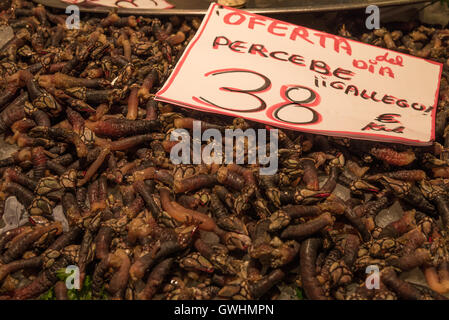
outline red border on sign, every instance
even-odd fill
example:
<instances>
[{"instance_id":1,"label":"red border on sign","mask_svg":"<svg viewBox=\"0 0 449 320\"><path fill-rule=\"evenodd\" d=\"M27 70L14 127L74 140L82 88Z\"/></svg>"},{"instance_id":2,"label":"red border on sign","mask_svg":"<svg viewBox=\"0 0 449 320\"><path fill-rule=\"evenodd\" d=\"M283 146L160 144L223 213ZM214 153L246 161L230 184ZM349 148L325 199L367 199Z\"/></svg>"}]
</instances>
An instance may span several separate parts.
<instances>
[{"instance_id":1,"label":"red border on sign","mask_svg":"<svg viewBox=\"0 0 449 320\"><path fill-rule=\"evenodd\" d=\"M171 9L175 7L175 6L167 1L163 0L164 4L165 2L167 7L163 9Z\"/></svg>"},{"instance_id":2,"label":"red border on sign","mask_svg":"<svg viewBox=\"0 0 449 320\"><path fill-rule=\"evenodd\" d=\"M195 40L190 43L169 78L160 91L155 94L155 99L198 110L235 117L241 117L253 121L285 128L292 130L318 134L344 136L350 138L360 137L361 140L365 137L373 138L378 141L383 141L393 143L399 143L417 145L431 145L435 138L435 123L436 111L438 103L439 90L441 82L441 78L443 67L442 63L403 53L400 54L431 63L440 67L438 82L435 94L434 105L431 115L431 137L429 141L423 141L405 138L372 133L363 133L344 131L336 131L316 130L304 128L297 126L291 126L287 124L274 124L270 122L245 116L238 115L231 113L215 109L209 109L202 106L194 105L168 98L163 97L162 94L166 92L173 82L183 65L192 48L200 38L204 31L212 15L213 11L217 6L225 8L231 11L237 12L251 16L259 16L259 15L241 10L220 5L214 3L207 18L202 24L198 34L195 36ZM398 52L388 49L375 46L350 39L344 38L347 41L363 44L397 54ZM298 26L293 24L268 17L262 16L264 19L279 22L293 26ZM331 34L309 28L303 27L309 30L332 35ZM336 37L343 38L339 36L331 35Z\"/></svg>"}]
</instances>

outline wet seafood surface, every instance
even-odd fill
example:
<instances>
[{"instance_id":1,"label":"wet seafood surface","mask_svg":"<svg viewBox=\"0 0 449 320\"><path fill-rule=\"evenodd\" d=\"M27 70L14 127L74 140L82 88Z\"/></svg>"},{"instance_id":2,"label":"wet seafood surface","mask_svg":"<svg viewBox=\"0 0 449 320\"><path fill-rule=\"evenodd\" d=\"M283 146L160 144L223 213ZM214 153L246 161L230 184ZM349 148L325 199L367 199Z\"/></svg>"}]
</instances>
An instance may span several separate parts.
<instances>
[{"instance_id":1,"label":"wet seafood surface","mask_svg":"<svg viewBox=\"0 0 449 320\"><path fill-rule=\"evenodd\" d=\"M0 227L0 299L282 299L300 297L307 299L369 300L388 299L444 299L449 290L449 202L449 139L447 121L449 109L449 30L413 23L401 23L364 33L348 24L340 24L334 34L443 63L436 120L436 142L429 147L414 147L329 137L279 129L279 168L275 175L260 175L259 165L237 164L173 164L169 154L178 142L169 140L174 129L192 130L194 121L200 121L202 127L223 131L227 129L265 128L262 124L194 111L155 101L153 96L165 81L202 21L196 17L178 17L162 18L109 15L83 17L79 29L66 29L66 16L29 2L0 0L0 28L13 37L0 49L0 132L13 151L3 155L0 161L0 202L2 217ZM71 269L79 276L79 289L67 287ZM414 273L425 279L424 284L409 279Z\"/></svg>"}]
</instances>

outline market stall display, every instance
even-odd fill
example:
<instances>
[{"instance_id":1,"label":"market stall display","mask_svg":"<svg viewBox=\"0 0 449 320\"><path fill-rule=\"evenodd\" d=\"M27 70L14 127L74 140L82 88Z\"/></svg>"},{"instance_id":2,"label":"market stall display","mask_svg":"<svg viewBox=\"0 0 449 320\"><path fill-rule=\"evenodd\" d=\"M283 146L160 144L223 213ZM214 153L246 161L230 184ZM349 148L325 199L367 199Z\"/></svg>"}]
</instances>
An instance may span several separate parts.
<instances>
[{"instance_id":1,"label":"market stall display","mask_svg":"<svg viewBox=\"0 0 449 320\"><path fill-rule=\"evenodd\" d=\"M0 238L0 295L3 299L273 299L285 297L279 287L292 286L309 299L444 299L449 290L448 237L449 209L447 197L449 176L447 121L449 101L449 30L411 23L361 33L345 25L338 26L337 35L443 63L435 125L435 141L431 146L418 147L330 137L279 129L278 172L273 175L260 175L260 165L173 164L169 153L179 142L169 140L173 129L193 130L195 121L200 121L202 128L223 132L228 129L266 128L261 123L200 112L156 101L153 96L163 85L201 23L201 18L172 16L166 18L123 16L111 11L107 16L91 16L83 19L79 30L65 28L66 16L26 1L14 0L10 6L0 6L0 20L14 35L0 50L0 130L8 143L17 146L17 151L0 160L1 182L0 204L5 207L3 221L18 201L24 208L14 227L2 226ZM79 268L81 289L68 289L65 283L69 265ZM377 266L381 272L379 288L371 291L366 284L368 266ZM412 270L422 270L429 286L424 286L405 280L403 275Z\"/></svg>"}]
</instances>

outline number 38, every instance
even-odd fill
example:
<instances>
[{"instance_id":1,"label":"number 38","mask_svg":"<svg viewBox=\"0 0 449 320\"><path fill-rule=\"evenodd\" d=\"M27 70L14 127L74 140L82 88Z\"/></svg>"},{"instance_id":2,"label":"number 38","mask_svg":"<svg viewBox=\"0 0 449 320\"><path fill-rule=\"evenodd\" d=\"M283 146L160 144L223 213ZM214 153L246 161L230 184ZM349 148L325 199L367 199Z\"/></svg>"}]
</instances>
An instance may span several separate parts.
<instances>
[{"instance_id":1,"label":"number 38","mask_svg":"<svg viewBox=\"0 0 449 320\"><path fill-rule=\"evenodd\" d=\"M238 93L250 96L259 103L255 106L247 107L243 106L238 101L238 107L224 106L218 102L214 102L210 99L205 97L194 98L194 100L202 103L206 105L218 108L225 110L246 113L259 112L265 110L266 116L272 120L284 123L307 125L316 124L320 122L322 118L320 114L312 108L319 105L321 99L318 93L307 87L300 85L283 85L280 91L280 95L283 99L283 101L267 108L266 102L256 94L269 90L271 87L271 80L264 75L250 70L242 69L227 69L225 70L216 70L205 74L206 77L213 76L215 77L227 74L246 74L258 80L262 79L262 85L254 89L242 89L227 87L220 87L219 90L226 92ZM300 97L294 98L296 96Z\"/></svg>"}]
</instances>

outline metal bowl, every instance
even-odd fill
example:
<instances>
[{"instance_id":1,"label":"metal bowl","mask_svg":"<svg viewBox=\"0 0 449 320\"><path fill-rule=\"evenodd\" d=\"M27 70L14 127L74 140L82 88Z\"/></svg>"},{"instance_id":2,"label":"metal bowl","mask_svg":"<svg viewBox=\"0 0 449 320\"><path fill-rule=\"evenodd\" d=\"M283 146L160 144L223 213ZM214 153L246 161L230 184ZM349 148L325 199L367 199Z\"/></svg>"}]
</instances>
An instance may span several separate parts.
<instances>
[{"instance_id":1,"label":"metal bowl","mask_svg":"<svg viewBox=\"0 0 449 320\"><path fill-rule=\"evenodd\" d=\"M426 0L330 0L248 0L244 10L258 14L299 13L358 9L365 8L369 5L376 5L380 7L413 4L427 2ZM117 12L121 14L144 15L200 15L205 14L212 0L167 0L174 5L174 8L164 10L127 8L119 8ZM81 12L108 13L112 7L79 5ZM33 0L46 6L60 9L64 9L70 4L57 0Z\"/></svg>"}]
</instances>

